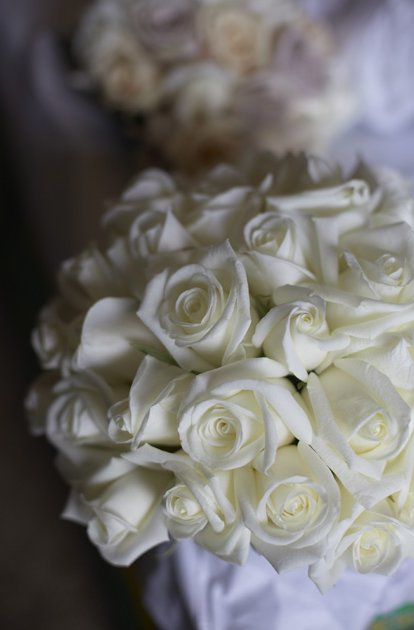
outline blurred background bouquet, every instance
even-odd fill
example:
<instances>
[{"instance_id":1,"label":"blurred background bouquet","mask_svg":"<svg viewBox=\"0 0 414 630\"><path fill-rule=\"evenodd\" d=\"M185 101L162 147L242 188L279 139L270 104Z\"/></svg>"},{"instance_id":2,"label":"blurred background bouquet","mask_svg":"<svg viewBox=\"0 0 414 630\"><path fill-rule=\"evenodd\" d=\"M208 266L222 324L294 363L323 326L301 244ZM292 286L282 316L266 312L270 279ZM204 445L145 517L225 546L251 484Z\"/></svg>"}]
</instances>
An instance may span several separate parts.
<instances>
[{"instance_id":1,"label":"blurred background bouquet","mask_svg":"<svg viewBox=\"0 0 414 630\"><path fill-rule=\"evenodd\" d=\"M311 20L295 1L245 0L170 0L96 0L82 18L75 40L75 52L84 71L83 84L97 91L109 107L123 114L124 119L139 121L139 131L149 145L157 148L167 164L191 171L198 171L224 160L233 160L248 149L265 148L280 151L291 149L324 150L337 132L349 121L354 109L354 99L345 79L344 71L335 55L333 40L328 26Z\"/></svg>"}]
</instances>

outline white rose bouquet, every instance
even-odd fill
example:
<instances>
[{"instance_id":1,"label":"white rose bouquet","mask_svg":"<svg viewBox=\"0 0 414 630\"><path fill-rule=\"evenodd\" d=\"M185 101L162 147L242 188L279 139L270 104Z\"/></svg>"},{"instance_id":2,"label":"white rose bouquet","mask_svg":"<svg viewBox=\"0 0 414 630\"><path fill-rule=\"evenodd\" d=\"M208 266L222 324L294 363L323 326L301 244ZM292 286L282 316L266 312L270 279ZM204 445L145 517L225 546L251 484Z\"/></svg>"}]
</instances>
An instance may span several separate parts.
<instances>
[{"instance_id":1,"label":"white rose bouquet","mask_svg":"<svg viewBox=\"0 0 414 630\"><path fill-rule=\"evenodd\" d=\"M231 161L248 147L264 148L280 151L300 149L322 151L340 128L348 122L354 108L354 101L334 51L334 45L328 27L310 20L294 0L143 0L95 0L80 22L75 41L75 53L92 88L99 92L108 106L124 114L125 121L140 118L142 135L150 145L155 146L169 163L190 171L202 170L221 161Z\"/></svg>"},{"instance_id":2,"label":"white rose bouquet","mask_svg":"<svg viewBox=\"0 0 414 630\"><path fill-rule=\"evenodd\" d=\"M360 572L393 573L404 558L414 557L414 203L407 184L396 174L384 171L372 172L361 164L348 178L335 166L299 153L281 159L262 153L238 168L221 165L192 184L157 170L144 171L103 218L106 241L63 264L59 276L59 296L42 314L32 342L46 371L32 389L26 402L34 433L44 433L58 450L58 468L73 488L64 515L87 525L89 536L109 562L126 566L157 543L188 538L226 560L243 564L251 544L279 571L305 565L321 591L331 587L346 566Z\"/></svg>"}]
</instances>

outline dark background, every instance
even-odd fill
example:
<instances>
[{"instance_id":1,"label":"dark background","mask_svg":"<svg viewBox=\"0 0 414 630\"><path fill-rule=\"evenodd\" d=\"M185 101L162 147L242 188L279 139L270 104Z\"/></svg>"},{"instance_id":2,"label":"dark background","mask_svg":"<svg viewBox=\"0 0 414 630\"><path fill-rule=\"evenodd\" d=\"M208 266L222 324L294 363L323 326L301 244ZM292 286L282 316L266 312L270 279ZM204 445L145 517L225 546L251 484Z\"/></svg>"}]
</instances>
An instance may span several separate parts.
<instances>
[{"instance_id":1,"label":"dark background","mask_svg":"<svg viewBox=\"0 0 414 630\"><path fill-rule=\"evenodd\" d=\"M68 491L54 469L52 449L43 438L34 438L28 433L22 405L29 385L39 370L29 340L39 309L53 293L55 268L60 261L79 250L93 237L104 202L118 194L132 172L130 151L111 118L100 111L91 98L77 92L71 87L72 73L68 41L84 2L77 0L0 0L0 205L1 247L0 284L0 402L1 416L0 493L1 500L0 533L1 546L0 577L0 627L9 630L39 629L44 630L103 630L136 628L122 573L104 563L87 539L83 528L59 518Z\"/></svg>"}]
</instances>

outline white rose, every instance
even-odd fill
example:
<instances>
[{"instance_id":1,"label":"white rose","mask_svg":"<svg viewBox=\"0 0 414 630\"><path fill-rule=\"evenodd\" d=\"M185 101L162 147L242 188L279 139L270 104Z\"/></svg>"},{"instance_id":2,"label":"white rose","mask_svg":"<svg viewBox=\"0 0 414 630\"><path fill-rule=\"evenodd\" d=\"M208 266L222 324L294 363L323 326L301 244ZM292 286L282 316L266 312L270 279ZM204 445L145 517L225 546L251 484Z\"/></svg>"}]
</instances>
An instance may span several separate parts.
<instances>
[{"instance_id":1,"label":"white rose","mask_svg":"<svg viewBox=\"0 0 414 630\"><path fill-rule=\"evenodd\" d=\"M299 195L299 202L303 197L303 191L316 193L310 197L315 211L321 206L320 210L326 214L327 208L327 198L323 204L321 197L318 201L315 194L321 189L330 189L330 192L343 184L343 175L338 165L315 156L309 156L302 152L296 153L288 153L280 157L270 152L262 152L260 153L247 155L242 163L242 170L245 180L251 185L257 186L268 198L270 207L265 209L271 211L275 210L275 206L271 204L273 198L276 202L276 208L278 208L278 201L282 198L288 197L288 207L292 208L290 201ZM351 191L348 189L344 196L349 197ZM299 203L299 214L303 214L300 209ZM366 191L365 196L368 189L364 183ZM335 209L331 207L331 213ZM327 195L329 199L329 190Z\"/></svg>"},{"instance_id":2,"label":"white rose","mask_svg":"<svg viewBox=\"0 0 414 630\"><path fill-rule=\"evenodd\" d=\"M340 248L342 250L343 268L339 278L339 286L347 291L370 298L397 303L408 303L413 301L414 295L414 233L404 222L382 227L363 230L346 235L341 239Z\"/></svg>"},{"instance_id":3,"label":"white rose","mask_svg":"<svg viewBox=\"0 0 414 630\"><path fill-rule=\"evenodd\" d=\"M251 327L257 316L250 303L247 281L244 269L229 244L224 245L209 250L202 256L200 262L184 266L176 270L168 268L156 276L148 283L138 315L149 329L167 349L180 366L190 371L201 371L257 353L251 344Z\"/></svg>"},{"instance_id":4,"label":"white rose","mask_svg":"<svg viewBox=\"0 0 414 630\"><path fill-rule=\"evenodd\" d=\"M226 472L216 473L214 478L209 480L210 485L201 480L198 489L192 483L192 490L185 484L179 483L169 490L164 496L164 511L167 526L172 536L178 540L191 536L199 545L223 559L240 564L244 564L247 558L250 547L250 533L234 510L227 505L227 510L223 514L222 495L226 498L226 493L234 494L232 473ZM221 484L223 489L217 490ZM215 518L210 518L213 513Z\"/></svg>"},{"instance_id":5,"label":"white rose","mask_svg":"<svg viewBox=\"0 0 414 630\"><path fill-rule=\"evenodd\" d=\"M163 84L163 99L171 108L173 120L182 126L198 125L197 132L202 131L200 123L204 124L231 111L233 107L234 89L235 84L233 78L226 70L208 62L198 62L187 66L183 66L173 69L165 76Z\"/></svg>"},{"instance_id":6,"label":"white rose","mask_svg":"<svg viewBox=\"0 0 414 630\"><path fill-rule=\"evenodd\" d=\"M307 380L309 372L316 369L326 358L328 351L340 347L347 343L346 339L339 337L332 339L326 319L326 304L321 298L302 288L287 287L275 292L274 299L278 305L271 309L257 325L252 340L257 347L263 347L264 354L286 366L287 371L303 381ZM284 301L285 296L289 301Z\"/></svg>"},{"instance_id":7,"label":"white rose","mask_svg":"<svg viewBox=\"0 0 414 630\"><path fill-rule=\"evenodd\" d=\"M188 232L180 220L180 215L184 212L176 211L163 212L151 209L139 215L132 224L129 230L128 238L129 248L133 256L144 260L153 255L194 248L198 245Z\"/></svg>"},{"instance_id":8,"label":"white rose","mask_svg":"<svg viewBox=\"0 0 414 630\"><path fill-rule=\"evenodd\" d=\"M134 468L103 486L85 483L82 488L80 500L71 500L64 514L68 518L87 524L88 537L98 548L104 558L115 565L127 566L149 549L169 539L162 513L161 503L164 492L171 483L171 475L163 471L157 471L138 467Z\"/></svg>"},{"instance_id":9,"label":"white rose","mask_svg":"<svg viewBox=\"0 0 414 630\"><path fill-rule=\"evenodd\" d=\"M173 63L182 58L194 57L197 53L198 44L195 35L195 25L194 21L195 7L191 0L171 0L167 3L162 0L135 0L130 5L133 18L133 24L136 35L141 43L157 58L166 63Z\"/></svg>"},{"instance_id":10,"label":"white rose","mask_svg":"<svg viewBox=\"0 0 414 630\"><path fill-rule=\"evenodd\" d=\"M380 202L371 218L370 226L377 227L396 223L405 222L414 230L414 210L413 187L410 179L391 169L380 168L374 171L373 175L382 194Z\"/></svg>"},{"instance_id":11,"label":"white rose","mask_svg":"<svg viewBox=\"0 0 414 630\"><path fill-rule=\"evenodd\" d=\"M242 361L200 374L196 377L178 412L180 417L179 432L183 449L195 460L214 470L238 468L256 460L257 465L266 470L277 456L277 448L291 442L294 436L307 442L312 439L311 426L295 388L284 376L287 371L279 364L267 358L259 358Z\"/></svg>"},{"instance_id":12,"label":"white rose","mask_svg":"<svg viewBox=\"0 0 414 630\"><path fill-rule=\"evenodd\" d=\"M327 361L319 367L318 371L322 371L326 367L336 358L358 353L358 357L365 361L365 356L369 357L367 361L378 366L380 370L389 375L394 371L396 356L386 370L386 354L391 359L390 349L404 336L410 337L410 332L414 318L414 303L396 304L371 298L366 298L334 288L319 284L308 287L309 294L319 297L324 300L326 307L326 320L332 336L333 346L336 342L339 346L328 353ZM293 287L284 287L279 292L292 295L301 289ZM401 382L410 377L401 373L396 382L397 387L404 387ZM404 370L409 367L406 355L404 361ZM403 358L402 352L399 358Z\"/></svg>"},{"instance_id":13,"label":"white rose","mask_svg":"<svg viewBox=\"0 0 414 630\"><path fill-rule=\"evenodd\" d=\"M326 547L326 538L337 520L340 510L340 491L330 470L312 449L300 441L297 446L284 446L278 450L276 461L264 475L253 468L245 467L237 472L238 496L245 523L252 533L252 544L278 571L285 570L308 564L319 559Z\"/></svg>"},{"instance_id":14,"label":"white rose","mask_svg":"<svg viewBox=\"0 0 414 630\"><path fill-rule=\"evenodd\" d=\"M356 178L333 186L320 184L315 187L315 182L307 189L298 185L299 192L284 195L270 194L268 198L268 211L273 210L293 216L301 216L306 215L314 217L326 217L344 214L343 220L355 221L355 217L349 211L358 209L364 219L372 209L369 204L370 198L370 190L367 182ZM308 166L313 168L313 163Z\"/></svg>"},{"instance_id":15,"label":"white rose","mask_svg":"<svg viewBox=\"0 0 414 630\"><path fill-rule=\"evenodd\" d=\"M164 496L164 512L168 529L172 536L177 540L184 539L189 537L194 538L209 523L208 518L200 503L186 484L182 483L178 483L166 492ZM214 496L209 486L203 487L204 493L203 501L207 500L211 504L214 500Z\"/></svg>"},{"instance_id":16,"label":"white rose","mask_svg":"<svg viewBox=\"0 0 414 630\"><path fill-rule=\"evenodd\" d=\"M83 442L74 440L59 443L56 464L58 471L71 487L72 491L64 511L64 515L73 520L79 520L76 516L77 507L87 518L91 514L90 509L83 501L82 497L87 497L89 501L99 495L106 486L133 470L134 465L121 457L124 449L108 441L104 443Z\"/></svg>"},{"instance_id":17,"label":"white rose","mask_svg":"<svg viewBox=\"0 0 414 630\"><path fill-rule=\"evenodd\" d=\"M48 439L60 449L65 449L65 443L83 445L108 445L108 410L113 403L115 394L107 384L97 375L92 372L83 371L79 373L74 373L56 383L52 391L52 399L48 407L45 420L45 429Z\"/></svg>"},{"instance_id":18,"label":"white rose","mask_svg":"<svg viewBox=\"0 0 414 630\"><path fill-rule=\"evenodd\" d=\"M339 240L342 235L359 228L365 225L372 208L368 184L363 180L353 179L336 186L315 188L288 195L268 195L266 199L266 212L274 211L281 215L293 218L297 221L301 241L302 251L309 269L327 285L336 285L338 276L338 261L337 248Z\"/></svg>"},{"instance_id":19,"label":"white rose","mask_svg":"<svg viewBox=\"0 0 414 630\"><path fill-rule=\"evenodd\" d=\"M72 363L74 353L79 342L81 325L81 318L74 313L69 305L65 304L63 300L55 300L43 309L40 314L37 328L33 331L31 339L33 347L44 369L54 369L58 368L66 371Z\"/></svg>"},{"instance_id":20,"label":"white rose","mask_svg":"<svg viewBox=\"0 0 414 630\"><path fill-rule=\"evenodd\" d=\"M201 11L198 24L201 36L204 40L209 54L222 65L239 75L241 75L258 70L267 64L270 58L272 32L265 18L250 11L245 7L241 7L239 3L222 3L218 5L207 7Z\"/></svg>"},{"instance_id":21,"label":"white rose","mask_svg":"<svg viewBox=\"0 0 414 630\"><path fill-rule=\"evenodd\" d=\"M243 229L245 246L247 251L242 258L248 277L252 292L256 295L270 295L277 287L287 284L297 284L303 281L309 281L315 278L313 272L308 269L303 250L301 231L303 226L292 218L285 216L281 216L273 212L264 212L256 215L245 224Z\"/></svg>"},{"instance_id":22,"label":"white rose","mask_svg":"<svg viewBox=\"0 0 414 630\"><path fill-rule=\"evenodd\" d=\"M176 204L177 200L181 199L181 195L176 186L174 179L167 172L157 169L146 169L135 179L122 195L119 201L109 210L103 216L103 225L109 228L117 234L121 236L125 236L134 220L143 212L149 209L162 213L167 212Z\"/></svg>"},{"instance_id":23,"label":"white rose","mask_svg":"<svg viewBox=\"0 0 414 630\"><path fill-rule=\"evenodd\" d=\"M47 410L51 401L53 388L61 376L58 371L47 371L39 376L32 384L26 396L24 403L25 412L29 422L30 431L36 436L45 434L45 429Z\"/></svg>"},{"instance_id":24,"label":"white rose","mask_svg":"<svg viewBox=\"0 0 414 630\"><path fill-rule=\"evenodd\" d=\"M141 298L145 290L147 279L143 271L151 262L171 253L176 253L178 257L182 252L195 249L199 244L194 240L181 222L182 208L176 207L171 209L161 210L152 209L141 211L137 208L136 217L127 230L127 236L116 237L108 249L106 255L116 275L123 280L125 287L123 293L116 291L107 291L112 296L119 295L132 295ZM133 218L125 216L119 219L127 220Z\"/></svg>"},{"instance_id":25,"label":"white rose","mask_svg":"<svg viewBox=\"0 0 414 630\"><path fill-rule=\"evenodd\" d=\"M238 247L242 242L242 232L244 224L252 217L260 213L263 203L262 196L249 186L231 186L215 195L194 194L195 200L194 207L189 211L186 220L186 227L191 234L199 242L206 245L213 244L220 244L228 238L233 247Z\"/></svg>"},{"instance_id":26,"label":"white rose","mask_svg":"<svg viewBox=\"0 0 414 630\"><path fill-rule=\"evenodd\" d=\"M384 500L373 506L371 510L365 510L359 505L353 502L352 498L343 490L342 495L342 510L341 519L328 536L326 554L310 568L309 574L322 593L328 590L337 580L347 566L360 573L375 573L383 575L390 575L396 571L405 557L414 557L414 534L393 516L389 501Z\"/></svg>"},{"instance_id":27,"label":"white rose","mask_svg":"<svg viewBox=\"0 0 414 630\"><path fill-rule=\"evenodd\" d=\"M371 347L365 348L359 352L354 353L351 357L362 360L372 365L390 379L392 383L398 390L403 398L411 407L413 403L412 394L414 390L414 349L411 338L410 343L398 333L385 334L373 341L377 342Z\"/></svg>"},{"instance_id":28,"label":"white rose","mask_svg":"<svg viewBox=\"0 0 414 630\"><path fill-rule=\"evenodd\" d=\"M63 262L60 269L58 279L60 291L67 301L76 309L85 310L98 300L109 295L113 297L126 295L126 284L116 271L107 256L94 247L90 247L78 256Z\"/></svg>"},{"instance_id":29,"label":"white rose","mask_svg":"<svg viewBox=\"0 0 414 630\"><path fill-rule=\"evenodd\" d=\"M81 62L92 79L102 91L109 104L122 110L134 112L154 106L158 98L159 78L160 72L158 66L138 41L131 28L131 22L125 8L115 3L97 2L83 18L75 43L76 52Z\"/></svg>"},{"instance_id":30,"label":"white rose","mask_svg":"<svg viewBox=\"0 0 414 630\"><path fill-rule=\"evenodd\" d=\"M180 368L167 364L147 355L143 360L133 382L127 398L113 405L109 411L109 435L116 443L130 443L132 448L136 448L140 442L147 442L167 446L180 446L177 411L184 396L194 376L184 372Z\"/></svg>"},{"instance_id":31,"label":"white rose","mask_svg":"<svg viewBox=\"0 0 414 630\"><path fill-rule=\"evenodd\" d=\"M145 354L152 354L162 356L167 354L158 341L140 320L136 314L138 304L134 299L126 298L115 298L107 297L96 302L86 314L83 324L81 338L74 362L78 369L94 371L103 377L107 382L116 383L127 383L132 381Z\"/></svg>"},{"instance_id":32,"label":"white rose","mask_svg":"<svg viewBox=\"0 0 414 630\"><path fill-rule=\"evenodd\" d=\"M336 362L336 367L327 368L318 378L313 374L309 375L308 383L305 393L313 410L315 426L311 445L337 476L352 495L367 508L400 489L404 482L404 475L393 469L392 462L407 443L411 426L410 409L392 385L388 378L373 367L360 360L352 359L343 359Z\"/></svg>"},{"instance_id":33,"label":"white rose","mask_svg":"<svg viewBox=\"0 0 414 630\"><path fill-rule=\"evenodd\" d=\"M156 105L160 97L160 70L153 61L137 43L127 34L123 33L118 42L111 42L112 48L107 54L106 62L96 72L96 78L102 88L105 97L109 104L115 107L132 113L149 110Z\"/></svg>"},{"instance_id":34,"label":"white rose","mask_svg":"<svg viewBox=\"0 0 414 630\"><path fill-rule=\"evenodd\" d=\"M204 473L195 466L193 461L182 452L171 454L146 445L133 453L125 454L123 458L141 465L159 467L174 473L177 481L164 495L163 504L164 517L171 535L178 540L191 537L200 545L224 559L241 564L246 561L250 546L250 533L243 523L235 496L233 472L219 472L212 476L206 477Z\"/></svg>"}]
</instances>

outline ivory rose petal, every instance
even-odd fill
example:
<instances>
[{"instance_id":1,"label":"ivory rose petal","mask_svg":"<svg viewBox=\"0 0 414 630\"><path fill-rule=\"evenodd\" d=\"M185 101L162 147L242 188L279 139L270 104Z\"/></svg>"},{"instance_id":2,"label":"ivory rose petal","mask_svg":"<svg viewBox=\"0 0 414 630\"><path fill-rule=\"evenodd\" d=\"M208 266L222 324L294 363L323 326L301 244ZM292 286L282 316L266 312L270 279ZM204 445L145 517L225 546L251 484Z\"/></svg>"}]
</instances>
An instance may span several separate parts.
<instances>
[{"instance_id":1,"label":"ivory rose petal","mask_svg":"<svg viewBox=\"0 0 414 630\"><path fill-rule=\"evenodd\" d=\"M138 312L140 318L148 328L168 350L177 363L183 368L189 370L201 371L256 354L251 342L251 328L252 318L257 319L255 311L250 302L247 281L244 269L229 244L224 244L218 247L209 249L198 263L187 265L175 270L171 268L155 276L148 285Z\"/></svg>"},{"instance_id":2,"label":"ivory rose petal","mask_svg":"<svg viewBox=\"0 0 414 630\"><path fill-rule=\"evenodd\" d=\"M143 468L134 467L130 472L120 477L99 491L83 487L82 499L89 511L89 518L87 518L87 530L89 538L98 548L103 557L113 564L121 566L128 566L138 557L154 546L168 540L168 533L160 514L162 496L171 479L170 475L165 472L150 471ZM67 517L75 518L77 514L67 513Z\"/></svg>"},{"instance_id":3,"label":"ivory rose petal","mask_svg":"<svg viewBox=\"0 0 414 630\"><path fill-rule=\"evenodd\" d=\"M159 342L136 315L137 303L133 298L115 298L107 297L96 302L87 312L83 323L80 343L75 358L75 363L78 368L92 370L102 375L108 380L113 379L118 382L132 381L138 367L147 352L157 354L167 354Z\"/></svg>"},{"instance_id":4,"label":"ivory rose petal","mask_svg":"<svg viewBox=\"0 0 414 630\"><path fill-rule=\"evenodd\" d=\"M414 557L414 536L412 532L393 516L390 504L385 500L378 503L368 510L364 510L346 491L342 489L342 511L340 520L328 536L327 549L322 557L310 567L309 575L318 587L322 593L326 592L338 579L347 567L361 573L376 573L382 575L392 575L399 567L403 559L407 557Z\"/></svg>"},{"instance_id":5,"label":"ivory rose petal","mask_svg":"<svg viewBox=\"0 0 414 630\"><path fill-rule=\"evenodd\" d=\"M305 396L312 408L315 425L312 446L338 477L351 494L367 508L400 489L404 483L404 475L393 471L391 464L408 442L411 429L411 418L410 409L392 385L388 378L373 367L357 359L344 359L337 362L337 367L330 367L318 377L310 375L306 389Z\"/></svg>"},{"instance_id":6,"label":"ivory rose petal","mask_svg":"<svg viewBox=\"0 0 414 630\"><path fill-rule=\"evenodd\" d=\"M260 465L262 469L267 469L277 457L277 448L293 441L293 436L308 442L313 438L310 421L298 395L290 381L283 377L286 373L285 368L276 362L266 358L259 358L242 361L201 374L196 377L179 410L180 419L179 432L183 448L195 460L214 470L238 468L251 463L259 456L262 460Z\"/></svg>"},{"instance_id":7,"label":"ivory rose petal","mask_svg":"<svg viewBox=\"0 0 414 630\"><path fill-rule=\"evenodd\" d=\"M164 495L163 508L165 522L172 536L177 539L192 537L197 543L224 559L241 564L246 561L250 544L250 533L241 520L241 516L235 492L233 473L221 471L212 476L207 476L184 452L167 453L146 444L133 453L125 454L124 458L137 464L172 471L175 475L175 481Z\"/></svg>"},{"instance_id":8,"label":"ivory rose petal","mask_svg":"<svg viewBox=\"0 0 414 630\"><path fill-rule=\"evenodd\" d=\"M117 402L108 410L109 422L108 431L111 438L117 443L124 444L129 443L134 449L142 442L148 442L165 446L172 446L181 444L178 433L178 420L177 411L194 377L175 366L164 363L146 354L140 366L132 384L127 398Z\"/></svg>"},{"instance_id":9,"label":"ivory rose petal","mask_svg":"<svg viewBox=\"0 0 414 630\"><path fill-rule=\"evenodd\" d=\"M338 518L340 511L340 492L332 473L326 465L312 449L300 441L297 446L285 446L279 449L277 459L265 475L252 468L244 467L237 474L238 495L244 519L252 534L252 543L257 550L264 555L275 568L280 571L308 564L319 559L326 549L328 535Z\"/></svg>"}]
</instances>

